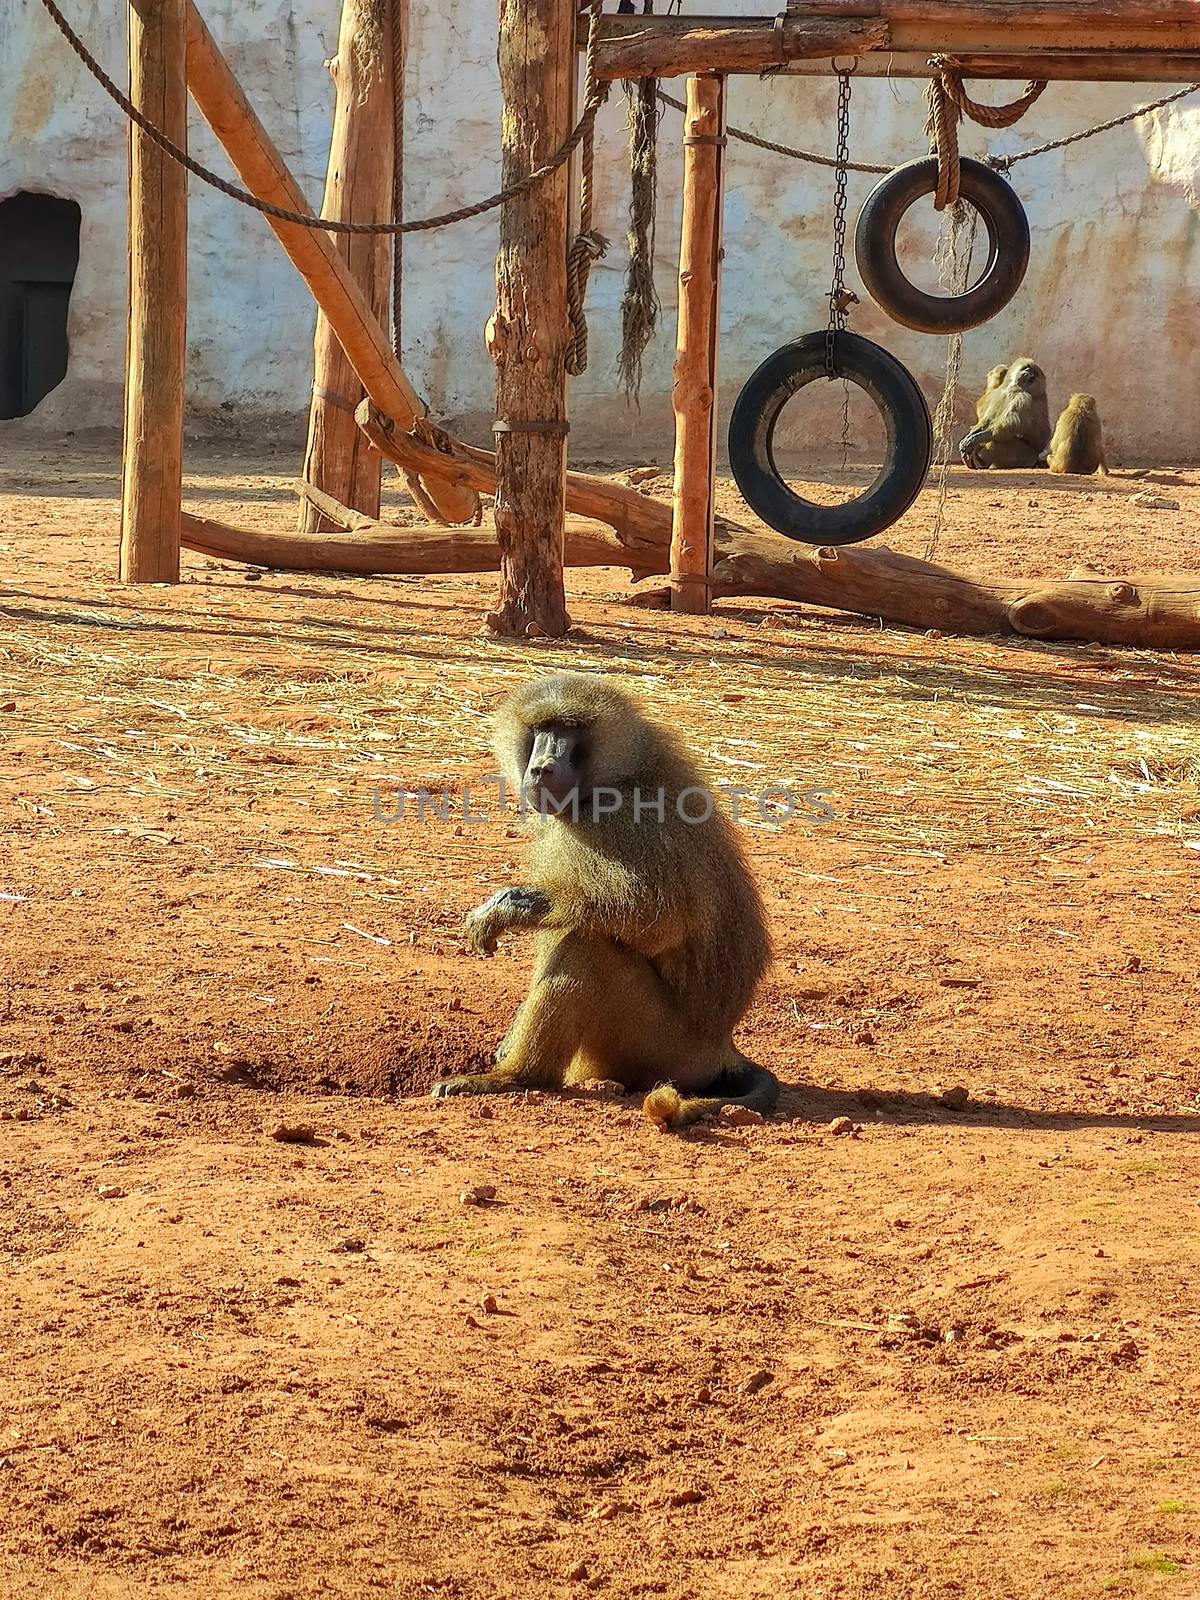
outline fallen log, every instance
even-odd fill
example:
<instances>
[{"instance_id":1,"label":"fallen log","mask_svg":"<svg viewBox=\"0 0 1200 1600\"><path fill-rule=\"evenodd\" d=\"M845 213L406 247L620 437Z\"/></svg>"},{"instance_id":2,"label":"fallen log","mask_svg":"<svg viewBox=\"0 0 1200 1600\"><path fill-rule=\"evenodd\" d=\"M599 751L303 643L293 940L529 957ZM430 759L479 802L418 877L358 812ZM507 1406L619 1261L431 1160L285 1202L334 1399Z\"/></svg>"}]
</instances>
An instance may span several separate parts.
<instances>
[{"instance_id":1,"label":"fallen log","mask_svg":"<svg viewBox=\"0 0 1200 1600\"><path fill-rule=\"evenodd\" d=\"M811 549L780 560L775 543L750 534L718 543L719 559L713 573L713 597L750 595L788 599L876 617L888 622L958 634L1011 634L1040 640L1077 640L1165 649L1200 648L1200 575L1115 577L1079 570L1064 580L1037 578L996 579L958 572L883 548Z\"/></svg>"},{"instance_id":2,"label":"fallen log","mask_svg":"<svg viewBox=\"0 0 1200 1600\"><path fill-rule=\"evenodd\" d=\"M436 524L401 527L352 512L357 524L352 532L314 536L292 531L266 531L241 528L184 511L182 516L181 545L197 554L269 568L310 573L350 573L358 575L414 575L489 572L498 570L498 548L493 527L448 528ZM582 517L567 517L564 562L573 567L627 567L636 579L665 568L665 549L661 564L647 564L603 526Z\"/></svg>"},{"instance_id":3,"label":"fallen log","mask_svg":"<svg viewBox=\"0 0 1200 1600\"><path fill-rule=\"evenodd\" d=\"M566 493L568 511L607 523L631 555L641 555L640 565L649 572L666 571L672 516L671 507L625 486L591 474L568 471ZM433 473L447 481L469 487L478 493L495 494L496 470L494 453L465 443L438 431L436 446L398 428L367 399L356 410L356 419L370 441L383 455L402 468L424 476Z\"/></svg>"},{"instance_id":4,"label":"fallen log","mask_svg":"<svg viewBox=\"0 0 1200 1600\"><path fill-rule=\"evenodd\" d=\"M887 549L804 550L792 555L777 539L720 522L717 529L718 559L712 578L712 596L781 598L918 628L968 635L1006 634L1044 640L1069 639L1170 649L1200 648L1200 576L1111 577L1078 572L1065 579L993 579L951 571ZM181 544L203 555L285 570L387 575L415 575L496 571L500 562L493 528L448 528L432 525L401 528L356 514L357 532L313 538L294 533L242 529L184 511ZM565 565L627 568L635 580L667 572L671 508L645 499L661 513L661 537L633 542L578 515L566 518ZM639 591L637 603L664 603L670 591Z\"/></svg>"},{"instance_id":5,"label":"fallen log","mask_svg":"<svg viewBox=\"0 0 1200 1600\"><path fill-rule=\"evenodd\" d=\"M1065 578L991 578L953 570L884 548L807 549L717 517L717 563L712 574L712 598L759 597L789 600L947 634L1006 634L1024 638L1075 638L1105 645L1133 645L1161 650L1200 649L1200 576L1110 576L1083 569ZM258 534L185 514L182 540L188 549L266 566L289 566L300 571L356 571L380 573L438 573L499 570L495 534L484 528L397 528L368 519L364 538L302 541L292 534ZM566 564L573 566L624 566L641 578L666 573L670 544L670 505L586 472L567 472ZM443 451L405 434L363 402L357 422L382 455L413 471L429 466L426 453L439 454L438 476L493 494L497 471L491 453L446 437ZM610 525L611 535L578 525L581 515ZM634 603L652 603L662 596L641 590Z\"/></svg>"}]
</instances>

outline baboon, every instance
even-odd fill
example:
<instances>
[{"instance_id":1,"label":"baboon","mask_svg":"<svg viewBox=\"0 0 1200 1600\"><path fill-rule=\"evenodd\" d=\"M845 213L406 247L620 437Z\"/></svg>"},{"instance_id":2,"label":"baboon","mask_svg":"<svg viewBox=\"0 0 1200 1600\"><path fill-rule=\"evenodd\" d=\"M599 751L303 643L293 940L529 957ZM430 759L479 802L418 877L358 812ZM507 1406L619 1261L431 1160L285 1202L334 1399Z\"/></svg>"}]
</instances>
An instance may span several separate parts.
<instances>
[{"instance_id":1,"label":"baboon","mask_svg":"<svg viewBox=\"0 0 1200 1600\"><path fill-rule=\"evenodd\" d=\"M1028 468L1039 465L1048 447L1051 433L1044 371L1029 358L1020 358L1008 367L1005 375L989 396L981 397L982 413L976 425L959 443L960 456L967 466L977 469L989 467Z\"/></svg>"},{"instance_id":2,"label":"baboon","mask_svg":"<svg viewBox=\"0 0 1200 1600\"><path fill-rule=\"evenodd\" d=\"M1001 384L1006 376L1008 369L1006 365L996 365L988 372L984 390L979 397L976 403L976 417L977 423L982 421L993 391Z\"/></svg>"},{"instance_id":3,"label":"baboon","mask_svg":"<svg viewBox=\"0 0 1200 1600\"><path fill-rule=\"evenodd\" d=\"M1050 445L1048 463L1050 472L1057 474L1107 474L1108 470L1104 453L1101 423L1095 398L1082 392L1071 395L1066 407L1058 418Z\"/></svg>"},{"instance_id":4,"label":"baboon","mask_svg":"<svg viewBox=\"0 0 1200 1600\"><path fill-rule=\"evenodd\" d=\"M434 1097L616 1080L629 1090L648 1091L643 1109L660 1126L680 1127L731 1105L769 1112L780 1088L773 1074L742 1057L731 1038L772 955L764 910L730 821L717 810L692 758L628 696L600 677L565 672L523 686L499 709L493 743L505 777L533 813L528 875L521 885L502 889L467 915L465 932L469 948L490 956L501 933L514 928L540 930L531 987L496 1054L493 1070L435 1084Z\"/></svg>"}]
</instances>

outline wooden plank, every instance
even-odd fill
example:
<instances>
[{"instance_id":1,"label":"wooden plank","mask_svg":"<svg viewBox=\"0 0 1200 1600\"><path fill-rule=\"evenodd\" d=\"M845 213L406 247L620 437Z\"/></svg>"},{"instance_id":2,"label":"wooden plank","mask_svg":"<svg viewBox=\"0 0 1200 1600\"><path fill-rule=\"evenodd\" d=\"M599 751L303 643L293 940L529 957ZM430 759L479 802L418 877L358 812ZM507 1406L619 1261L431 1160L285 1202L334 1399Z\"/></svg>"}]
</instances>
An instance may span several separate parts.
<instances>
[{"instance_id":1,"label":"wooden plank","mask_svg":"<svg viewBox=\"0 0 1200 1600\"><path fill-rule=\"evenodd\" d=\"M1197 0L788 0L787 16L805 20L834 17L882 17L892 20L920 20L936 24L967 21L979 24L1020 23L1055 29L1065 26L1121 25L1154 27L1170 23L1197 24Z\"/></svg>"},{"instance_id":2,"label":"wooden plank","mask_svg":"<svg viewBox=\"0 0 1200 1600\"><path fill-rule=\"evenodd\" d=\"M566 250L569 219L569 176L565 168L502 206L496 269L497 306L487 328L487 343L497 367L497 420L507 430L497 433L495 518L501 558L499 595L488 625L503 635L560 637L569 626L563 590L562 556L565 497L567 401L566 355L571 333L567 312ZM501 97L502 186L507 187L547 160L573 126L576 0L500 0L498 57Z\"/></svg>"},{"instance_id":3,"label":"wooden plank","mask_svg":"<svg viewBox=\"0 0 1200 1600\"><path fill-rule=\"evenodd\" d=\"M187 173L131 124L129 199L129 300L122 469L122 497L119 571L122 582L178 582L179 566L187 296ZM131 0L128 10L130 100L181 148L187 143L187 105L184 0Z\"/></svg>"},{"instance_id":4,"label":"wooden plank","mask_svg":"<svg viewBox=\"0 0 1200 1600\"><path fill-rule=\"evenodd\" d=\"M1200 4L1187 0L1187 10L1172 2L1170 18L1158 22L1121 11L1111 15L1099 9L1080 16L1078 7L1051 7L1022 0L1000 3L931 5L911 15L906 0L862 1L861 14L830 16L823 0L808 10L791 12L782 29L782 51L770 18L743 19L697 16L605 16L598 56L601 77L669 76L707 70L758 72L783 60L785 70L829 72L833 54L869 60L873 50L881 53L880 76L893 53L1013 56L1113 52L1130 58L1127 73L1133 81L1193 81L1198 69L1185 58L1200 53ZM807 30L853 24L867 31L858 36L825 34L821 49L801 48ZM1151 55L1170 70L1159 80L1146 76ZM1109 81L1126 81L1120 61L1114 60ZM1064 76L1094 76L1067 71Z\"/></svg>"},{"instance_id":5,"label":"wooden plank","mask_svg":"<svg viewBox=\"0 0 1200 1600\"><path fill-rule=\"evenodd\" d=\"M390 7L384 0L343 0L337 54L327 63L335 86L335 108L321 214L342 220L375 221L390 216L393 198L393 94ZM325 313L319 310L314 337L314 374L303 475L309 482L346 505L373 517L379 514L382 463L356 425L353 413L364 390ZM334 245L380 326L386 325L390 287L391 248L387 236L334 235ZM325 530L326 522L311 500L300 500L298 530L313 536Z\"/></svg>"},{"instance_id":6,"label":"wooden plank","mask_svg":"<svg viewBox=\"0 0 1200 1600\"><path fill-rule=\"evenodd\" d=\"M329 234L269 217L267 221L324 312L366 392L377 407L408 430L428 411L397 362L386 334L355 283ZM188 87L194 100L226 152L242 184L258 199L301 213L311 214L304 196L245 95L192 1L187 0L188 30L187 61ZM436 477L425 484L439 511L451 522L469 521L476 513L477 497Z\"/></svg>"},{"instance_id":7,"label":"wooden plank","mask_svg":"<svg viewBox=\"0 0 1200 1600\"><path fill-rule=\"evenodd\" d=\"M711 570L715 505L717 371L724 155L726 84L721 76L689 77L684 130L682 209L676 348L672 401L675 419L675 447L672 536L670 558L672 610L705 615L711 609L706 583Z\"/></svg>"},{"instance_id":8,"label":"wooden plank","mask_svg":"<svg viewBox=\"0 0 1200 1600\"><path fill-rule=\"evenodd\" d=\"M968 79L1072 81L1167 84L1200 81L1200 50L1192 54L1163 54L1156 51L1063 51L1023 54L954 52ZM926 79L930 77L929 51L877 52L858 57L857 77ZM832 72L829 61L794 61L782 69L790 75L827 76Z\"/></svg>"},{"instance_id":9,"label":"wooden plank","mask_svg":"<svg viewBox=\"0 0 1200 1600\"><path fill-rule=\"evenodd\" d=\"M880 20L843 20L785 21L777 28L772 17L745 19L704 19L615 15L602 18L602 38L597 51L597 76L602 79L629 79L651 76L663 78L701 72L760 72L804 57L827 59L836 56L853 56L888 45L888 26Z\"/></svg>"}]
</instances>

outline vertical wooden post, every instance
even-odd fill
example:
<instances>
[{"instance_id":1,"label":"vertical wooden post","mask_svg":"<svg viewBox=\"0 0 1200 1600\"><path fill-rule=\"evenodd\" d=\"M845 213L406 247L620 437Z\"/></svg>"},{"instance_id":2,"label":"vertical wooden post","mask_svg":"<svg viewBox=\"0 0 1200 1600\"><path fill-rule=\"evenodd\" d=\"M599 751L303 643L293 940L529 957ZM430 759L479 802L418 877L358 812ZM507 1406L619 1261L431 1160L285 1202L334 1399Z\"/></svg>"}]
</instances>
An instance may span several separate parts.
<instances>
[{"instance_id":1,"label":"vertical wooden post","mask_svg":"<svg viewBox=\"0 0 1200 1600\"><path fill-rule=\"evenodd\" d=\"M343 0L337 54L328 64L337 92L321 215L345 221L376 221L390 219L393 202L393 86L391 25L393 12L403 15L405 6L385 0ZM302 478L349 508L373 517L379 516L382 457L371 449L352 414L365 391L323 311L318 314L314 343L314 379ZM375 317L387 324L391 250L388 235L332 235L337 248ZM312 501L300 500L298 528L301 533L319 536L333 527Z\"/></svg>"},{"instance_id":2,"label":"vertical wooden post","mask_svg":"<svg viewBox=\"0 0 1200 1600\"><path fill-rule=\"evenodd\" d=\"M717 376L725 129L725 81L722 75L701 75L687 79L676 355L672 396L675 419L675 463L670 561L672 610L706 615L710 609L710 594L704 582L712 567L715 489Z\"/></svg>"},{"instance_id":3,"label":"vertical wooden post","mask_svg":"<svg viewBox=\"0 0 1200 1600\"><path fill-rule=\"evenodd\" d=\"M179 578L187 280L187 173L135 127L130 127L129 288L121 517L120 578L127 582L176 582ZM131 0L128 7L130 96L134 104L179 146L187 146L186 0Z\"/></svg>"},{"instance_id":4,"label":"vertical wooden post","mask_svg":"<svg viewBox=\"0 0 1200 1600\"><path fill-rule=\"evenodd\" d=\"M502 207L496 271L497 308L487 327L487 346L497 364L497 485L495 516L500 555L500 589L490 626L501 634L562 636L569 625L565 608L562 567L565 502L568 323L566 285L569 181L566 167ZM507 187L547 160L571 131L576 70L576 0L500 0L498 61L502 102L502 184Z\"/></svg>"}]
</instances>

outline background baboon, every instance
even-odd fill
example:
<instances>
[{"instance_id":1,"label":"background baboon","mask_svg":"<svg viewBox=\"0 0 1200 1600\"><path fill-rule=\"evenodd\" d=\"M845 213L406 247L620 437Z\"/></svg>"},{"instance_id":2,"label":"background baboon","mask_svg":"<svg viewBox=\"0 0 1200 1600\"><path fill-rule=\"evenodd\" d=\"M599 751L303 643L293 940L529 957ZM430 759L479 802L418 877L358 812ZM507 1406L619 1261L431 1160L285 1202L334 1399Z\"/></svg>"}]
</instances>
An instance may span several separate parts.
<instances>
[{"instance_id":1,"label":"background baboon","mask_svg":"<svg viewBox=\"0 0 1200 1600\"><path fill-rule=\"evenodd\" d=\"M435 1097L616 1079L628 1089L649 1091L644 1109L659 1124L679 1126L731 1104L769 1111L779 1094L774 1076L744 1059L731 1036L771 958L764 912L731 824L714 803L691 758L624 693L599 677L563 673L522 687L503 705L495 723L495 749L506 777L535 811L526 885L501 890L467 915L467 941L478 953L491 954L498 936L509 928L539 929L532 985L496 1055L494 1070L436 1084ZM683 1099L678 1091L710 1091Z\"/></svg>"},{"instance_id":2,"label":"background baboon","mask_svg":"<svg viewBox=\"0 0 1200 1600\"><path fill-rule=\"evenodd\" d=\"M1050 472L1058 474L1107 474L1108 470L1103 447L1101 423L1095 398L1085 393L1074 393L1057 421L1050 446L1048 464Z\"/></svg>"},{"instance_id":3,"label":"background baboon","mask_svg":"<svg viewBox=\"0 0 1200 1600\"><path fill-rule=\"evenodd\" d=\"M990 369L987 375L984 391L980 395L976 403L976 417L977 423L982 421L993 391L1002 383L1007 374L1008 368L1004 365L997 365Z\"/></svg>"},{"instance_id":4,"label":"background baboon","mask_svg":"<svg viewBox=\"0 0 1200 1600\"><path fill-rule=\"evenodd\" d=\"M976 426L960 441L959 450L965 464L976 469L988 467L1027 468L1037 466L1046 452L1051 436L1045 376L1041 368L1029 358L1021 358L1009 365L1003 379L990 394L981 397L982 413Z\"/></svg>"}]
</instances>

